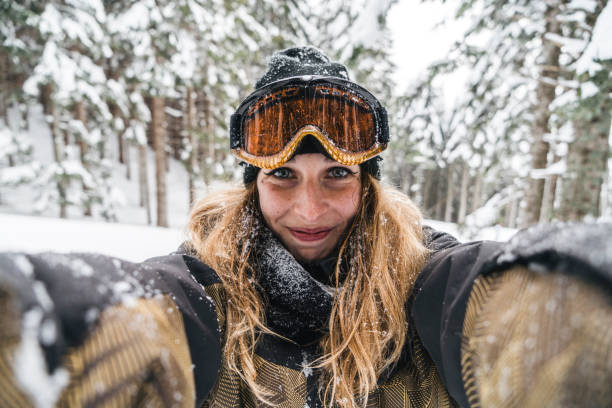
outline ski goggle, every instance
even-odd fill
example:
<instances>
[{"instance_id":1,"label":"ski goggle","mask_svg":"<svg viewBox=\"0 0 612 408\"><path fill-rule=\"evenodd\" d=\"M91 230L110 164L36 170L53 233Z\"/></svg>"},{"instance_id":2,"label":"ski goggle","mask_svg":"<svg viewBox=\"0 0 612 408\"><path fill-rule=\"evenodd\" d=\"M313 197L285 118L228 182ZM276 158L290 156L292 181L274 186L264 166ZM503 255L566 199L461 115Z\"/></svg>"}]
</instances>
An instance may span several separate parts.
<instances>
[{"instance_id":1,"label":"ski goggle","mask_svg":"<svg viewBox=\"0 0 612 408\"><path fill-rule=\"evenodd\" d=\"M243 101L231 118L230 129L230 146L233 154L241 160L260 168L274 169L281 166L293 156L303 138L309 135L314 136L334 160L345 165L353 165L360 164L377 155L385 149L389 140L389 136L386 110L372 94L364 88L350 81L334 77L302 76L276 81L257 90Z\"/></svg>"}]
</instances>

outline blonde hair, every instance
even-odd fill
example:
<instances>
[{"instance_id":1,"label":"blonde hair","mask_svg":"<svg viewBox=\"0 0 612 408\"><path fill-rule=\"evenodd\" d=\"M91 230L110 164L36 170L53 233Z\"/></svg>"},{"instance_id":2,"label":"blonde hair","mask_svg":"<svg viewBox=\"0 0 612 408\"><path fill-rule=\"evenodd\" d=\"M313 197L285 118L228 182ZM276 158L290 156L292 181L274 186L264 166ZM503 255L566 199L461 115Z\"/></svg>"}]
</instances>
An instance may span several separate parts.
<instances>
[{"instance_id":1,"label":"blonde hair","mask_svg":"<svg viewBox=\"0 0 612 408\"><path fill-rule=\"evenodd\" d=\"M335 295L329 322L329 332L321 340L322 357L311 365L322 369L321 397L326 406L338 405L346 407L365 406L369 393L375 389L380 375L398 361L406 340L407 324L405 305L417 276L429 254L423 243L420 212L404 194L392 188L383 186L367 173L362 179L362 194L361 205L341 246L335 273L335 282L343 287ZM274 334L266 325L263 302L255 286L256 272L249 261L253 248L254 237L244 231L256 231L257 223L261 221L255 183L248 186L218 193L204 199L197 203L190 216L191 245L201 259L216 271L226 291L226 335L223 357L228 367L243 379L257 398L268 403L269 390L257 382L254 360L254 350L258 332ZM342 274L347 276L340 283Z\"/></svg>"}]
</instances>

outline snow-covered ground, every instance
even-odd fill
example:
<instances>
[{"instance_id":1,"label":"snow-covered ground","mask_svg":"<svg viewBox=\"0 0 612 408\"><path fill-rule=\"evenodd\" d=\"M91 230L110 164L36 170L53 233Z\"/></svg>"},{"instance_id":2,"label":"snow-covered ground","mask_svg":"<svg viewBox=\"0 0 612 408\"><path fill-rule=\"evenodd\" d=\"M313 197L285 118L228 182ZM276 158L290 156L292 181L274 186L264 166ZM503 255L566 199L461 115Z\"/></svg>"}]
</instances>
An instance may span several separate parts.
<instances>
[{"instance_id":1,"label":"snow-covered ground","mask_svg":"<svg viewBox=\"0 0 612 408\"><path fill-rule=\"evenodd\" d=\"M167 254L177 249L187 236L183 229L177 228L160 228L86 220L64 220L56 218L29 216L10 214L0 214L0 223L2 234L0 241L0 251L37 252L49 251L60 252L94 252L114 256L131 261L138 262L148 258Z\"/></svg>"}]
</instances>

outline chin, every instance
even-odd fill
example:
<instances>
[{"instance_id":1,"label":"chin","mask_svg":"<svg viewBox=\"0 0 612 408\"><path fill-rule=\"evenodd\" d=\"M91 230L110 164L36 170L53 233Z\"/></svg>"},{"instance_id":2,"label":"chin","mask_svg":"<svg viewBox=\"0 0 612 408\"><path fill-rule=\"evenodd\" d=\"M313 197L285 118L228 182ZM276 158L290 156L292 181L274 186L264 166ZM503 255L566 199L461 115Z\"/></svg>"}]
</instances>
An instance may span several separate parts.
<instances>
[{"instance_id":1,"label":"chin","mask_svg":"<svg viewBox=\"0 0 612 408\"><path fill-rule=\"evenodd\" d=\"M309 244L304 245L289 235L283 243L292 255L299 261L309 263L326 258L333 250L336 244L332 245L328 242L322 242L317 245ZM334 241L338 241L335 238Z\"/></svg>"},{"instance_id":2,"label":"chin","mask_svg":"<svg viewBox=\"0 0 612 408\"><path fill-rule=\"evenodd\" d=\"M309 263L325 258L331 251L325 250L319 250L315 251L299 251L294 255L298 260Z\"/></svg>"}]
</instances>

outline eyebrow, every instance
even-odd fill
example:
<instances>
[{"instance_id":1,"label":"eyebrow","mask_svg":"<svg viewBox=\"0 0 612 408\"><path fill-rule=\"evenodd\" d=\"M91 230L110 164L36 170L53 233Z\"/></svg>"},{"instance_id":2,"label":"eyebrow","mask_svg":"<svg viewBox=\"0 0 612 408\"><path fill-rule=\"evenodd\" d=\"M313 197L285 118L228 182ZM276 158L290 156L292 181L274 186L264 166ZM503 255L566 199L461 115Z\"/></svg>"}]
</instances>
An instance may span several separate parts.
<instances>
[{"instance_id":1,"label":"eyebrow","mask_svg":"<svg viewBox=\"0 0 612 408\"><path fill-rule=\"evenodd\" d=\"M346 165L336 161L333 159L326 156L326 158L325 156L326 162L331 162L339 166L347 167L347 168L351 167L350 165Z\"/></svg>"}]
</instances>

